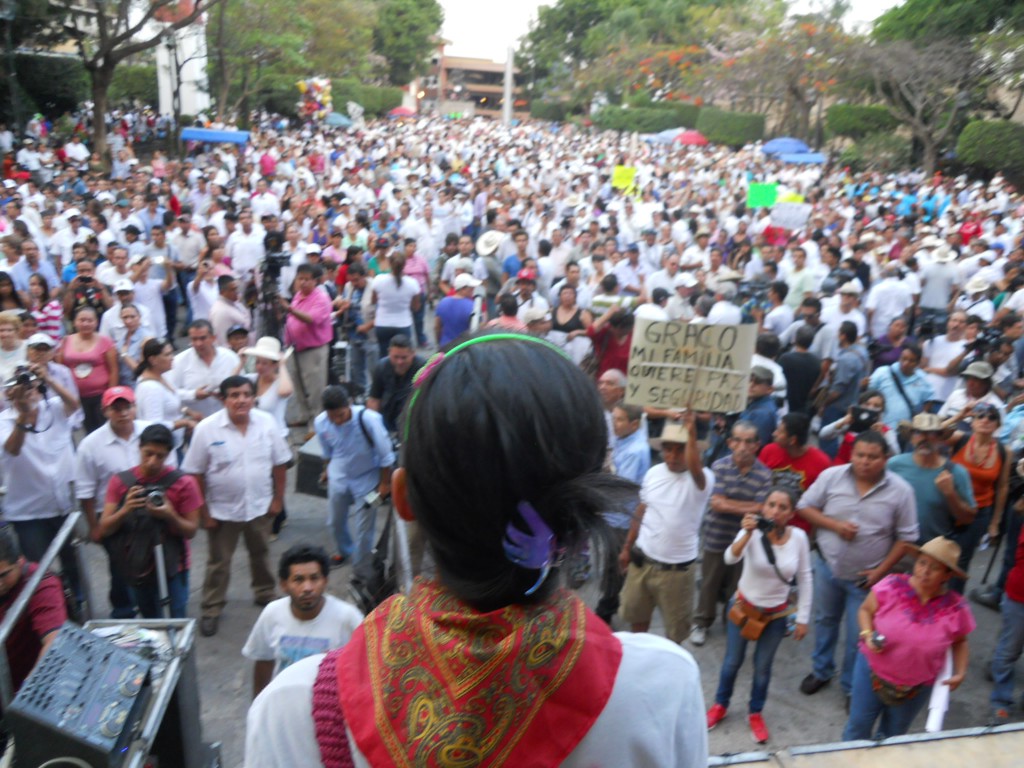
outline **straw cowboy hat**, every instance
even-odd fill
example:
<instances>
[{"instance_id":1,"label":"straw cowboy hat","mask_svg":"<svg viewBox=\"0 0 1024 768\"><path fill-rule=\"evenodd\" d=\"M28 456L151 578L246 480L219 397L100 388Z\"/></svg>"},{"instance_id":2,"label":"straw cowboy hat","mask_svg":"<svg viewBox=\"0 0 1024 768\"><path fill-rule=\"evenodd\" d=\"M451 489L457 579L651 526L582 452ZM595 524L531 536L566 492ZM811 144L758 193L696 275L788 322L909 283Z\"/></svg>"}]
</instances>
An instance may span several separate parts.
<instances>
[{"instance_id":1,"label":"straw cowboy hat","mask_svg":"<svg viewBox=\"0 0 1024 768\"><path fill-rule=\"evenodd\" d=\"M926 555L946 566L958 577L965 579L969 576L957 565L961 554L961 547L954 541L943 536L938 536L919 547L912 545L906 545L918 554Z\"/></svg>"}]
</instances>

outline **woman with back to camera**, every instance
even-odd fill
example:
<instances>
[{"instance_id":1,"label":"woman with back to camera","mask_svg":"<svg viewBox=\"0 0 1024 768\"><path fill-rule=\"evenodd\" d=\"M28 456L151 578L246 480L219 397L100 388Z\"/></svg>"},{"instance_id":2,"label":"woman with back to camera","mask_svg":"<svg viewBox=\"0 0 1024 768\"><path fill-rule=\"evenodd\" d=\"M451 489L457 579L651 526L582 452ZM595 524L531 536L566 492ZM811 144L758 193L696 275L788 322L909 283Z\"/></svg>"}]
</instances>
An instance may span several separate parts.
<instances>
[{"instance_id":1,"label":"woman with back to camera","mask_svg":"<svg viewBox=\"0 0 1024 768\"><path fill-rule=\"evenodd\" d=\"M248 717L246 766L338 766L449 765L460 754L473 766L705 766L707 758L699 673L691 656L677 645L651 634L615 634L572 593L558 586L560 565L601 527L600 514L633 485L601 470L607 443L602 407L594 386L558 349L538 338L499 333L474 337L431 359L417 378L403 434L403 465L391 478L396 511L421 525L437 564L437 578L416 580L409 595L390 597L372 613L343 649L295 663L279 675L254 702Z\"/></svg>"},{"instance_id":2,"label":"woman with back to camera","mask_svg":"<svg viewBox=\"0 0 1024 768\"><path fill-rule=\"evenodd\" d=\"M761 714L766 701L774 656L786 633L790 586L796 584L798 597L794 638L801 641L806 634L812 601L813 587L809 541L805 531L788 525L795 512L795 499L788 490L774 489L765 499L760 516L745 514L736 538L725 554L725 564L731 565L742 560L743 565L737 593L729 602L730 619L736 604L751 606L766 622L760 636L755 640L754 669L748 717L753 738L758 743L768 742L769 733ZM707 726L710 731L726 716L736 678L745 656L748 640L741 635L741 628L731 620L727 624L727 645L714 705L707 711ZM770 546L775 563L769 560L766 550ZM769 530L762 521L771 522Z\"/></svg>"}]
</instances>

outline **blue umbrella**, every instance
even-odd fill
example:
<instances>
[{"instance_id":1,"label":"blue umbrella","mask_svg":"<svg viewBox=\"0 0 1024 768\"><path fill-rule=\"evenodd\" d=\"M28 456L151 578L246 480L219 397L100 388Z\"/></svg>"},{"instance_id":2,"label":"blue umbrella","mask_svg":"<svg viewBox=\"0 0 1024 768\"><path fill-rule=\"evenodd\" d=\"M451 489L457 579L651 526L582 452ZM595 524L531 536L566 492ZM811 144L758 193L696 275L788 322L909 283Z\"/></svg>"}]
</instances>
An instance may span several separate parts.
<instances>
[{"instance_id":1,"label":"blue umbrella","mask_svg":"<svg viewBox=\"0 0 1024 768\"><path fill-rule=\"evenodd\" d=\"M346 128L351 127L353 123L351 119L343 114L336 112L330 112L325 119L325 124L330 127Z\"/></svg>"},{"instance_id":2,"label":"blue umbrella","mask_svg":"<svg viewBox=\"0 0 1024 768\"><path fill-rule=\"evenodd\" d=\"M763 144L762 151L766 154L772 155L777 154L793 154L804 153L810 151L808 145L799 139L788 137L780 137Z\"/></svg>"},{"instance_id":3,"label":"blue umbrella","mask_svg":"<svg viewBox=\"0 0 1024 768\"><path fill-rule=\"evenodd\" d=\"M824 164L827 159L825 155L821 153L807 152L789 153L779 155L778 159L785 163L808 164Z\"/></svg>"}]
</instances>

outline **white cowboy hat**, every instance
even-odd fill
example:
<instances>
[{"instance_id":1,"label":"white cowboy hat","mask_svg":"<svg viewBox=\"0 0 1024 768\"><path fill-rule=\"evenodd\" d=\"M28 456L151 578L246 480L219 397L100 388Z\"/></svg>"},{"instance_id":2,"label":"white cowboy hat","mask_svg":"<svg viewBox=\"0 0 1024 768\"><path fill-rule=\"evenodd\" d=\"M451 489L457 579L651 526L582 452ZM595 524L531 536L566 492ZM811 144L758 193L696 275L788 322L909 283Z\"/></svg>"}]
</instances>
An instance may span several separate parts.
<instances>
[{"instance_id":1,"label":"white cowboy hat","mask_svg":"<svg viewBox=\"0 0 1024 768\"><path fill-rule=\"evenodd\" d=\"M281 341L273 337L260 337L253 347L246 347L241 350L241 355L256 357L278 362L282 361L286 355L282 353Z\"/></svg>"}]
</instances>

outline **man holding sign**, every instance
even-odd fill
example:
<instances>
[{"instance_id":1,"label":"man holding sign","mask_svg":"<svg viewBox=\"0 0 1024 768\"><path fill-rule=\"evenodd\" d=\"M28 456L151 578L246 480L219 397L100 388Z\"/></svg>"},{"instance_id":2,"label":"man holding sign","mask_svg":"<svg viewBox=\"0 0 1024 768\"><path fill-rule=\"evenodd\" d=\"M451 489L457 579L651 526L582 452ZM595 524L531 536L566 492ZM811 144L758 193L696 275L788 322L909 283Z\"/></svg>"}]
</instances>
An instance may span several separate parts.
<instances>
[{"instance_id":1,"label":"man holding sign","mask_svg":"<svg viewBox=\"0 0 1024 768\"><path fill-rule=\"evenodd\" d=\"M621 596L620 615L633 632L648 632L654 609L658 608L664 619L667 638L679 644L690 635L695 581L695 570L701 521L714 486L714 476L710 469L702 468L700 451L697 445L695 412L688 409L682 414L682 424L668 424L659 440L664 462L653 467L645 474L640 493L640 500L619 558L619 564L626 577Z\"/></svg>"}]
</instances>

